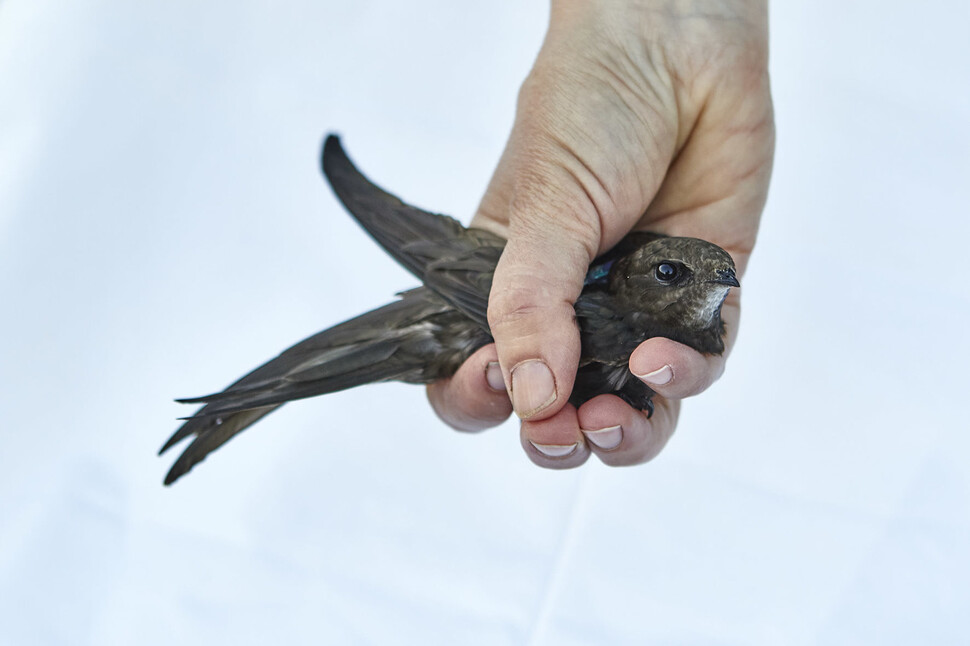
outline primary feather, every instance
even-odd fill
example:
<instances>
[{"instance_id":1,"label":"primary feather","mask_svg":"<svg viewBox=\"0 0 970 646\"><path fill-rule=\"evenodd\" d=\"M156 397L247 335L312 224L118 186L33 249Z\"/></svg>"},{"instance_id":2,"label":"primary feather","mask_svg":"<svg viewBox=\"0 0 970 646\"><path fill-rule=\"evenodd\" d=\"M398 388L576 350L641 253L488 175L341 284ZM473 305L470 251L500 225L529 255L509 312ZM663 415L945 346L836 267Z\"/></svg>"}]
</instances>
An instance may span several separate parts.
<instances>
[{"instance_id":1,"label":"primary feather","mask_svg":"<svg viewBox=\"0 0 970 646\"><path fill-rule=\"evenodd\" d=\"M330 393L368 383L393 380L425 384L451 376L472 352L492 341L486 316L494 269L506 242L488 231L466 228L452 218L411 207L371 182L350 162L337 137L330 135L323 146L322 166L334 192L354 218L393 257L424 284L400 295L399 300L318 333L297 344L216 394L178 401L204 404L165 442L160 454L186 438L194 438L167 474L164 484L171 484L231 438L288 401ZM576 310L582 345L581 360L570 402L577 406L600 394L613 393L640 409L652 410L652 391L625 368L630 352L647 337L665 335L709 354L723 351L720 305L730 286L737 286L732 258L715 244L688 238L670 238L656 233L634 232L591 265ZM662 263L673 263L684 270L676 282L661 282L654 270Z\"/></svg>"}]
</instances>

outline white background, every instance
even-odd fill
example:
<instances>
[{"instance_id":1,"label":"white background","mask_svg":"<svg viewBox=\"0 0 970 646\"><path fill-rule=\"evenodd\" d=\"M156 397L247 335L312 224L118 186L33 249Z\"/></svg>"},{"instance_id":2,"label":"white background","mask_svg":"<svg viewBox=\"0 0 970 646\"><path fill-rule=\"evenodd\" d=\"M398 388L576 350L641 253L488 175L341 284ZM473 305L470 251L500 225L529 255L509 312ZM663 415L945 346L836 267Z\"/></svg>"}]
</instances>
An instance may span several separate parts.
<instances>
[{"instance_id":1,"label":"white background","mask_svg":"<svg viewBox=\"0 0 970 646\"><path fill-rule=\"evenodd\" d=\"M453 433L433 417L420 389L393 383L288 405L231 443L171 489L160 485L172 458L154 454L188 410L171 399L212 392L304 336L379 304L413 283L347 217L319 176L317 157L324 132L336 129L365 173L411 202L469 219L512 125L515 95L544 35L545 3L426 0L334 2L155 2L8 0L0 4L0 644L901 644L970 643L970 460L968 315L970 311L970 8L960 1L775 2L772 17L772 72L779 133L775 173L758 248L744 279L745 314L739 341L722 382L686 406L677 435L655 463L613 470L594 462L568 473L539 470L523 456L513 423L475 437Z\"/></svg>"}]
</instances>

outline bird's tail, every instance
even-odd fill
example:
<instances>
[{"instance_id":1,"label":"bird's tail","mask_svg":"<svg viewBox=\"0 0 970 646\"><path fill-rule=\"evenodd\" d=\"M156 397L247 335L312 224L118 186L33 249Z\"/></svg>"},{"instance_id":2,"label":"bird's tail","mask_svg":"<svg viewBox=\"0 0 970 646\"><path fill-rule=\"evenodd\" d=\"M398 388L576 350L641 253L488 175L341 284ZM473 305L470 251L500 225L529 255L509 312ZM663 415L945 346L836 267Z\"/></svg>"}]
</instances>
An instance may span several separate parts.
<instances>
[{"instance_id":1,"label":"bird's tail","mask_svg":"<svg viewBox=\"0 0 970 646\"><path fill-rule=\"evenodd\" d=\"M176 431L160 450L160 455L185 438L196 436L167 474L165 484L171 484L217 448L246 428L288 401L334 392L368 383L392 380L422 383L427 380L424 359L430 345L435 343L433 325L427 318L450 308L426 290L420 288L403 294L402 299L323 331L302 341L240 379L221 392L201 397L177 400L182 403L204 403L202 407Z\"/></svg>"}]
</instances>

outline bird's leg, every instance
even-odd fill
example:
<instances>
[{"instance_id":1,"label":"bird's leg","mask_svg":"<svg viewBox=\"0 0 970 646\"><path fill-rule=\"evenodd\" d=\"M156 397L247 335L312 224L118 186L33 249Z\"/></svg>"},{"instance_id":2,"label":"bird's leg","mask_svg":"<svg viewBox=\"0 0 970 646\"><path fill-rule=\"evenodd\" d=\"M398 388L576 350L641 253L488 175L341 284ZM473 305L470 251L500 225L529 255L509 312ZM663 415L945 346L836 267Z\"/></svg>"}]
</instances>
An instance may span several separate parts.
<instances>
[{"instance_id":1,"label":"bird's leg","mask_svg":"<svg viewBox=\"0 0 970 646\"><path fill-rule=\"evenodd\" d=\"M654 406L652 399L655 392L639 379L634 377L627 379L622 388L614 393L633 407L646 412L648 418L652 417L654 410Z\"/></svg>"}]
</instances>

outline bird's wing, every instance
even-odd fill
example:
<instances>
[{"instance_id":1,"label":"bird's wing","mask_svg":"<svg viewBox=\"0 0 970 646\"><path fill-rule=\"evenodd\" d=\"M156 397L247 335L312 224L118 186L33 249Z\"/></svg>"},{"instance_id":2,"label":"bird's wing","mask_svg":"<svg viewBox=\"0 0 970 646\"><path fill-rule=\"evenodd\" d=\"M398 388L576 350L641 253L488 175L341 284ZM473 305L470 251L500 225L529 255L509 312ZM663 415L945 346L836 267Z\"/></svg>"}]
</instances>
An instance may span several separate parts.
<instances>
[{"instance_id":1,"label":"bird's wing","mask_svg":"<svg viewBox=\"0 0 970 646\"><path fill-rule=\"evenodd\" d=\"M188 419L169 440L158 453L163 453L184 438L195 436L193 440L176 461L165 477L164 484L169 485L188 472L198 463L204 460L208 454L218 448L234 436L266 415L277 409L280 404L247 410L221 417L205 414L206 406L199 410L194 417Z\"/></svg>"},{"instance_id":2,"label":"bird's wing","mask_svg":"<svg viewBox=\"0 0 970 646\"><path fill-rule=\"evenodd\" d=\"M440 295L456 308L470 318L483 329L488 331L487 312L488 301L495 267L504 247L483 246L472 249L461 255L443 258L430 264L424 281L426 286Z\"/></svg>"},{"instance_id":3,"label":"bird's wing","mask_svg":"<svg viewBox=\"0 0 970 646\"><path fill-rule=\"evenodd\" d=\"M401 300L369 312L305 339L241 378L221 392L202 397L178 400L183 403L205 403L171 437L158 453L163 453L185 438L196 436L168 473L164 484L170 484L186 473L209 453L287 401L329 393L372 382L385 380L424 381L424 356L435 351L433 325L425 319L451 310L450 306L426 290L420 288L403 294Z\"/></svg>"},{"instance_id":4,"label":"bird's wing","mask_svg":"<svg viewBox=\"0 0 970 646\"><path fill-rule=\"evenodd\" d=\"M337 135L328 135L321 155L323 171L336 195L355 219L388 253L432 290L479 325L483 330L488 330L486 313L493 272L505 246L505 239L485 230L464 228L458 221L445 215L431 213L407 204L374 184L357 169L344 150ZM604 284L613 261L664 235L650 232L633 232L620 241L617 245L594 261L587 275L587 285Z\"/></svg>"},{"instance_id":5,"label":"bird's wing","mask_svg":"<svg viewBox=\"0 0 970 646\"><path fill-rule=\"evenodd\" d=\"M328 135L321 155L323 171L336 195L355 219L388 253L432 290L487 330L485 315L493 270L505 246L505 240L490 232L478 229L467 229L454 219L444 215L431 213L409 205L374 184L359 171L344 151L337 135Z\"/></svg>"},{"instance_id":6,"label":"bird's wing","mask_svg":"<svg viewBox=\"0 0 970 646\"><path fill-rule=\"evenodd\" d=\"M575 304L577 323L580 329L582 345L581 352L581 361L593 360L611 365L625 365L631 353L638 346L637 335L631 326L636 319L636 313L627 311L623 304L618 302L613 295L604 289L585 289Z\"/></svg>"}]
</instances>

